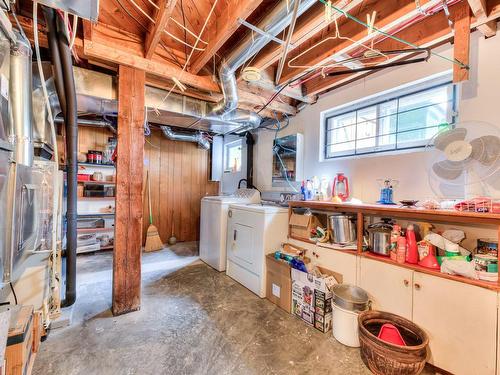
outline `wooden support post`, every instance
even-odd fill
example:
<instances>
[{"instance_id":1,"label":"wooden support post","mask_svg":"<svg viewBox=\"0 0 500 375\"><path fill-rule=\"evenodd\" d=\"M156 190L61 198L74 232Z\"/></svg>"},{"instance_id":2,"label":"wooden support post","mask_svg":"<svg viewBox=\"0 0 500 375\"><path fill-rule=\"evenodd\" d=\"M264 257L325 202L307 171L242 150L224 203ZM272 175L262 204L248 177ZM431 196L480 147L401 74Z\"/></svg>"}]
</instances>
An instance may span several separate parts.
<instances>
[{"instance_id":1,"label":"wooden support post","mask_svg":"<svg viewBox=\"0 0 500 375\"><path fill-rule=\"evenodd\" d=\"M142 218L143 201L142 201L144 138L143 124L144 120L145 86L145 72L134 68L120 65L118 72L118 106L117 163L116 196L115 231L115 246L113 262L113 297L112 310L115 316L140 309L141 289Z\"/></svg>"},{"instance_id":2,"label":"wooden support post","mask_svg":"<svg viewBox=\"0 0 500 375\"><path fill-rule=\"evenodd\" d=\"M467 2L461 2L457 6L454 18L455 35L454 36L454 58L462 63L462 64L469 65L470 44L470 30L471 20L470 9ZM453 82L456 83L468 80L469 78L469 69L460 66L454 63L453 70Z\"/></svg>"}]
</instances>

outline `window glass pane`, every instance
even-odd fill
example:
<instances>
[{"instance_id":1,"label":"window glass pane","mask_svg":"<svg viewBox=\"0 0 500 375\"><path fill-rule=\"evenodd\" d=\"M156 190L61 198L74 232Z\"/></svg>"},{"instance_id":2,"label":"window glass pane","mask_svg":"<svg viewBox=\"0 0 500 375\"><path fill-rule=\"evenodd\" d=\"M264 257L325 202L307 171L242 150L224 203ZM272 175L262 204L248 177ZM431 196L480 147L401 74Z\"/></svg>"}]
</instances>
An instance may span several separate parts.
<instances>
[{"instance_id":1,"label":"window glass pane","mask_svg":"<svg viewBox=\"0 0 500 375\"><path fill-rule=\"evenodd\" d=\"M336 157L350 155L394 150L400 148L408 148L425 146L428 140L440 130L453 124L455 117L455 100L453 84L450 83L411 94L389 99L367 107L362 102L357 110L329 118L326 122L326 157Z\"/></svg>"},{"instance_id":2,"label":"window glass pane","mask_svg":"<svg viewBox=\"0 0 500 375\"><path fill-rule=\"evenodd\" d=\"M346 126L352 125L356 123L356 112L351 112L342 115L333 117L328 119L328 130L330 130L336 128L340 128Z\"/></svg>"},{"instance_id":3,"label":"window glass pane","mask_svg":"<svg viewBox=\"0 0 500 375\"><path fill-rule=\"evenodd\" d=\"M238 142L233 142L226 145L226 151L225 170L233 173L241 171L242 151L241 141L236 141Z\"/></svg>"},{"instance_id":4,"label":"window glass pane","mask_svg":"<svg viewBox=\"0 0 500 375\"><path fill-rule=\"evenodd\" d=\"M401 112L407 111L413 109L432 105L447 102L449 101L449 94L447 86L440 86L438 87L426 90L413 94L401 97L399 100L399 107L398 111Z\"/></svg>"}]
</instances>

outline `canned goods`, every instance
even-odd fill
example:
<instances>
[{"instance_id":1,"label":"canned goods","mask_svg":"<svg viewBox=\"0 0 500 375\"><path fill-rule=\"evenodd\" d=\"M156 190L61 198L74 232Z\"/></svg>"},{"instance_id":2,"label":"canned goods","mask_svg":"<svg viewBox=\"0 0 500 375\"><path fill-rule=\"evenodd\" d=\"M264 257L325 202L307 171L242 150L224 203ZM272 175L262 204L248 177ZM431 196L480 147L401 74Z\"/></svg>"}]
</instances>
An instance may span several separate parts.
<instances>
[{"instance_id":1,"label":"canned goods","mask_svg":"<svg viewBox=\"0 0 500 375\"><path fill-rule=\"evenodd\" d=\"M485 254L490 255L496 257L498 257L498 240L494 239L488 239L480 238L478 239L477 240L477 253L480 254Z\"/></svg>"},{"instance_id":2,"label":"canned goods","mask_svg":"<svg viewBox=\"0 0 500 375\"><path fill-rule=\"evenodd\" d=\"M474 257L475 267L476 271L492 273L497 273L498 271L498 258L490 255L480 254L475 254Z\"/></svg>"}]
</instances>

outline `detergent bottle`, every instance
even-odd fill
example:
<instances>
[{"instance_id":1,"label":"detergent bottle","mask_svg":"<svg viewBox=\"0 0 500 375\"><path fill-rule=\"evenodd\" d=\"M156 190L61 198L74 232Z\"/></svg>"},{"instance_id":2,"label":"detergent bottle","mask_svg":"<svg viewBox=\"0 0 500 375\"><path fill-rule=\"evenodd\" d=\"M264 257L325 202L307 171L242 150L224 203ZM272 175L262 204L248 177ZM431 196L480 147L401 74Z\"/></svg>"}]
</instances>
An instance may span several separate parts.
<instances>
[{"instance_id":1,"label":"detergent bottle","mask_svg":"<svg viewBox=\"0 0 500 375\"><path fill-rule=\"evenodd\" d=\"M407 226L406 235L406 244L407 248L406 255L406 262L412 264L417 264L418 262L418 248L415 235L414 226L411 224Z\"/></svg>"}]
</instances>

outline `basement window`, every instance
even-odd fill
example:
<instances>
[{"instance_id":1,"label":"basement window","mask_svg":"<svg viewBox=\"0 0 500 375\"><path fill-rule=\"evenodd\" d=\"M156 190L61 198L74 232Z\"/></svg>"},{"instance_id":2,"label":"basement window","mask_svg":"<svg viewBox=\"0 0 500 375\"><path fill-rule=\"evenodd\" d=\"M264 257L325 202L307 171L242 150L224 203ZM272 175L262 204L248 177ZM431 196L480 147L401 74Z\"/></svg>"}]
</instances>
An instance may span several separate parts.
<instances>
[{"instance_id":1,"label":"basement window","mask_svg":"<svg viewBox=\"0 0 500 375\"><path fill-rule=\"evenodd\" d=\"M225 146L225 164L224 171L227 173L236 173L241 171L242 157L242 140L238 140L233 142L227 143Z\"/></svg>"},{"instance_id":2,"label":"basement window","mask_svg":"<svg viewBox=\"0 0 500 375\"><path fill-rule=\"evenodd\" d=\"M324 121L325 137L325 159L412 149L425 147L430 139L440 130L453 126L457 117L457 86L448 81L436 85L436 79L423 85L421 83L367 100L359 102L352 106L345 107L341 110L327 112L323 117Z\"/></svg>"}]
</instances>

